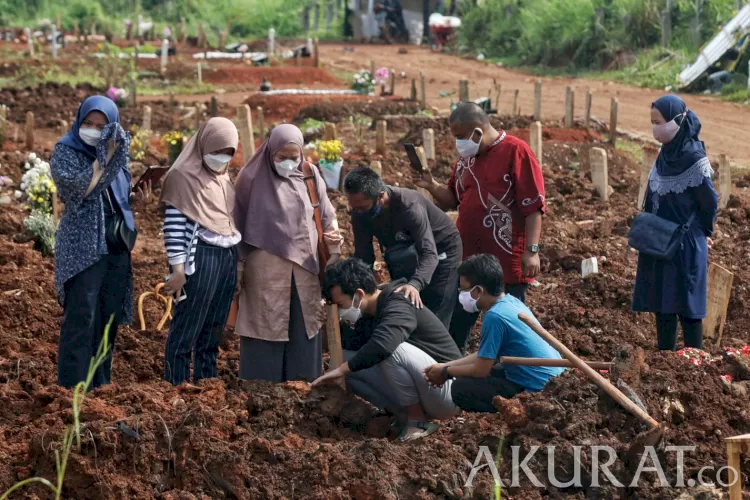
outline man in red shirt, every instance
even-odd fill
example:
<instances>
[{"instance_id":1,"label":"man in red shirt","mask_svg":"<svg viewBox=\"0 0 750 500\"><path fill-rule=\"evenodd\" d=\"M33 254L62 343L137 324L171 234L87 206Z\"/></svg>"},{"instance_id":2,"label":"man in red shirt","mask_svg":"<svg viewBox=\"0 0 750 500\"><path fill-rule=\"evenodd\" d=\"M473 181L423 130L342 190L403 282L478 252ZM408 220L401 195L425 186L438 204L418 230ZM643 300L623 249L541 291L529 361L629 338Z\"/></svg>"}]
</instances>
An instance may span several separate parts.
<instances>
[{"instance_id":1,"label":"man in red shirt","mask_svg":"<svg viewBox=\"0 0 750 500\"><path fill-rule=\"evenodd\" d=\"M428 190L443 210L458 210L457 224L463 245L463 259L478 254L492 254L500 261L506 279L506 292L525 302L527 286L539 272L540 264L538 255L543 213L546 209L543 173L529 145L523 141L493 128L486 113L475 103L460 103L449 117L451 132L455 136L459 159L447 184L443 185L434 180L428 171L415 180L415 184ZM467 311L458 305L449 329L462 351L479 313Z\"/></svg>"}]
</instances>

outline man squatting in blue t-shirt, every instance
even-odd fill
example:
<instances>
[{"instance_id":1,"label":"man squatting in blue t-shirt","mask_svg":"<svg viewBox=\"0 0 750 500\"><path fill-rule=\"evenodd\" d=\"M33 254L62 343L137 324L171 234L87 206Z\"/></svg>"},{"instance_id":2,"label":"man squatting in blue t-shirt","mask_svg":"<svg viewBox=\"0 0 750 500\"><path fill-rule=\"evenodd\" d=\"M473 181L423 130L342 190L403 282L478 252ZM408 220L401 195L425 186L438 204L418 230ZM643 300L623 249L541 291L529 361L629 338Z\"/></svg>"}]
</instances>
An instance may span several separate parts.
<instances>
[{"instance_id":1,"label":"man squatting in blue t-shirt","mask_svg":"<svg viewBox=\"0 0 750 500\"><path fill-rule=\"evenodd\" d=\"M518 318L519 313L524 313L536 320L532 313L520 300L504 293L504 279L502 267L493 255L481 254L469 258L457 269L460 279L459 300L466 311L472 313L480 311L485 312L479 349L477 353L452 361L434 364L424 369L426 380L436 386L441 386L452 377L451 396L454 404L467 411L480 412L495 412L491 399L498 395L510 399L523 391L532 392L541 391L549 379L560 374L565 368L504 365L498 363L500 356L506 356L561 359L559 353Z\"/></svg>"}]
</instances>

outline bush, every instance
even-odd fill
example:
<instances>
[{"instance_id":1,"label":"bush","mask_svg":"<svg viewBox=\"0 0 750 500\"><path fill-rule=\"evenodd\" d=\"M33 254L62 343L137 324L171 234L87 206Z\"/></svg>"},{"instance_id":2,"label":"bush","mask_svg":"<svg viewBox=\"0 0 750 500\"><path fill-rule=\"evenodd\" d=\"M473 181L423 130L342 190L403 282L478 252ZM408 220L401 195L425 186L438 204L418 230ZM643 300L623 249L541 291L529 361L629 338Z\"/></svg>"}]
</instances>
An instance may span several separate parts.
<instances>
[{"instance_id":1,"label":"bush","mask_svg":"<svg viewBox=\"0 0 750 500\"><path fill-rule=\"evenodd\" d=\"M661 42L661 12L664 7L664 0L487 0L481 4L470 8L465 14L459 36L460 44L468 49L522 64L542 64L554 66L573 66L579 68L599 68L611 61L619 52L637 52L642 49L658 46ZM735 14L736 0L715 0L705 2L700 15L699 37L695 36L696 5L694 0L674 0L672 14L672 47L696 51L702 43L706 42ZM601 11L601 25L595 27L596 11Z\"/></svg>"}]
</instances>

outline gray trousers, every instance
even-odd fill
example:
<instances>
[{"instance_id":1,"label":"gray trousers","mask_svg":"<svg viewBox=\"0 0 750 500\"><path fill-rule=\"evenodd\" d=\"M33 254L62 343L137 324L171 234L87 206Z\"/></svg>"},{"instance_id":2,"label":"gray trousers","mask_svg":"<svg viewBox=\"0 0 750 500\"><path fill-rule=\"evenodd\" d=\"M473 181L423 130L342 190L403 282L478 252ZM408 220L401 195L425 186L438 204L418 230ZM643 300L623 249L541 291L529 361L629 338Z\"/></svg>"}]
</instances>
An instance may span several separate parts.
<instances>
[{"instance_id":1,"label":"gray trousers","mask_svg":"<svg viewBox=\"0 0 750 500\"><path fill-rule=\"evenodd\" d=\"M428 418L437 420L449 418L457 414L460 410L453 402L451 395L451 379L441 388L431 387L424 378L423 368L436 363L433 358L420 349L404 341L392 354L377 366L361 371L350 373L347 377L347 384L354 393L381 409L388 407L404 409L408 406L420 403ZM357 353L353 351L344 351L344 359L348 361Z\"/></svg>"}]
</instances>

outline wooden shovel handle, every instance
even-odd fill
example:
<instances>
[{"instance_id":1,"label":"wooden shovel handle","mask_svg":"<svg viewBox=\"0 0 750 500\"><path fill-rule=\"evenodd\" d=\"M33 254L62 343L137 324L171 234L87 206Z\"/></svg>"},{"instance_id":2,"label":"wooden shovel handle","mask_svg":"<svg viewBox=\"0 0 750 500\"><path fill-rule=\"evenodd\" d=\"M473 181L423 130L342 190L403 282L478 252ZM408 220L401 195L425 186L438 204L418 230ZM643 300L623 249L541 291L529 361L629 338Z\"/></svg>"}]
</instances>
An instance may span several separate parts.
<instances>
[{"instance_id":1,"label":"wooden shovel handle","mask_svg":"<svg viewBox=\"0 0 750 500\"><path fill-rule=\"evenodd\" d=\"M643 421L653 428L658 427L659 423L651 417L595 370L571 351L561 342L537 323L528 315L522 313L517 316L522 321L560 353L565 358L571 362L575 367L583 371L591 381L603 390L626 410Z\"/></svg>"},{"instance_id":2,"label":"wooden shovel handle","mask_svg":"<svg viewBox=\"0 0 750 500\"><path fill-rule=\"evenodd\" d=\"M564 367L569 368L575 366L572 362L566 359L542 358L515 357L507 356L502 356L499 360L501 364L506 365L531 366L556 367ZM607 370L611 369L613 362L583 361L592 368L598 370Z\"/></svg>"}]
</instances>

